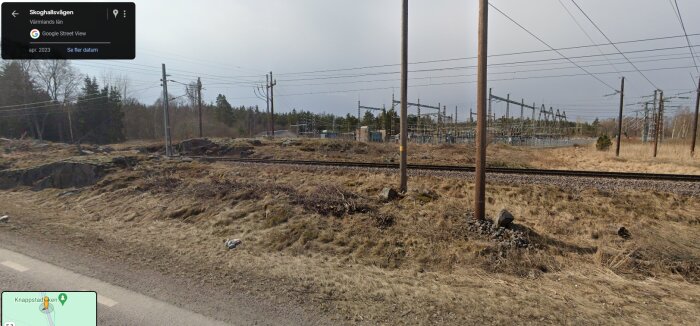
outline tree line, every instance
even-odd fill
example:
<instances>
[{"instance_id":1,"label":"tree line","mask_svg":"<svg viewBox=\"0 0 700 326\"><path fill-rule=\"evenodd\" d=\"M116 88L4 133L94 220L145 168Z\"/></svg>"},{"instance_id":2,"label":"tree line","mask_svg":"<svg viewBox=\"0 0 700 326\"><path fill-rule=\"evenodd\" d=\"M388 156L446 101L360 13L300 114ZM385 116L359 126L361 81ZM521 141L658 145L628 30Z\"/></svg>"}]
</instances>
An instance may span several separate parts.
<instances>
[{"instance_id":1,"label":"tree line","mask_svg":"<svg viewBox=\"0 0 700 326\"><path fill-rule=\"evenodd\" d=\"M71 143L92 143L101 144L122 142L126 140L159 139L163 138L163 122L162 97L151 104L145 104L127 94L130 87L128 76L107 74L99 77L83 75L67 60L45 60L37 61L19 60L15 61L3 61L0 65L0 137L13 138L26 138ZM338 115L293 109L286 112L276 112L274 117L275 131L285 130L298 135L317 135L326 130L341 134L352 134L358 126L368 126L374 130L384 129L391 135L399 132L399 117L394 107L380 111L365 111L360 118L353 114ZM205 137L253 137L267 134L270 127L270 116L264 108L231 104L224 94L217 94L215 101L202 104L202 124ZM185 96L169 99L171 130L175 140L197 137L199 133L198 104L194 89L196 82L187 85ZM573 130L582 136L615 135L616 129L614 119L596 120L592 122L567 123L568 130ZM674 116L666 119L664 133L669 137L688 138L691 118L688 109L678 110ZM635 126L624 130L628 136L639 136L639 123L630 123L626 117L625 126ZM421 116L420 125L425 126L436 123L435 117ZM418 116L409 115L408 126L419 126ZM474 121L460 122L461 127L469 127Z\"/></svg>"}]
</instances>

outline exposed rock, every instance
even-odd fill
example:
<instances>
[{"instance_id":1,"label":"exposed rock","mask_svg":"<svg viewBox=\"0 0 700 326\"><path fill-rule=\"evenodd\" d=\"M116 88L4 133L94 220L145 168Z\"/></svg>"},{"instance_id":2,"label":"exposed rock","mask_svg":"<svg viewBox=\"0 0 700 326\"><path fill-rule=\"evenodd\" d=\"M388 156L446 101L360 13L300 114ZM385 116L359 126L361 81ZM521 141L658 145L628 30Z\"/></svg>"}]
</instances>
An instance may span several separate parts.
<instances>
[{"instance_id":1,"label":"exposed rock","mask_svg":"<svg viewBox=\"0 0 700 326\"><path fill-rule=\"evenodd\" d=\"M98 149L99 152L106 153L110 153L114 151L114 149L112 147L108 146L99 146Z\"/></svg>"},{"instance_id":2,"label":"exposed rock","mask_svg":"<svg viewBox=\"0 0 700 326\"><path fill-rule=\"evenodd\" d=\"M631 237L631 233L624 227L620 227L617 232L618 235L624 239L628 239Z\"/></svg>"},{"instance_id":3,"label":"exposed rock","mask_svg":"<svg viewBox=\"0 0 700 326\"><path fill-rule=\"evenodd\" d=\"M134 166L138 164L138 159L137 157L129 156L120 156L118 157L114 157L112 160L112 164L113 164L118 167L123 168L129 168Z\"/></svg>"},{"instance_id":4,"label":"exposed rock","mask_svg":"<svg viewBox=\"0 0 700 326\"><path fill-rule=\"evenodd\" d=\"M240 152L240 157L242 158L246 158L254 154L255 152L252 150L245 150Z\"/></svg>"},{"instance_id":5,"label":"exposed rock","mask_svg":"<svg viewBox=\"0 0 700 326\"><path fill-rule=\"evenodd\" d=\"M502 209L499 213L497 220L496 227L501 228L509 228L513 221L514 221L514 217L510 212L505 209Z\"/></svg>"},{"instance_id":6,"label":"exposed rock","mask_svg":"<svg viewBox=\"0 0 700 326\"><path fill-rule=\"evenodd\" d=\"M198 138L196 139L192 139L186 140L180 143L179 146L180 153L184 155L199 155L218 156L237 155L241 155L242 158L253 153L253 146L229 146L216 143L206 138Z\"/></svg>"},{"instance_id":7,"label":"exposed rock","mask_svg":"<svg viewBox=\"0 0 700 326\"><path fill-rule=\"evenodd\" d=\"M286 139L288 140L284 140L281 144L281 146L285 147L286 146L295 146L300 144L296 141L291 139Z\"/></svg>"},{"instance_id":8,"label":"exposed rock","mask_svg":"<svg viewBox=\"0 0 700 326\"><path fill-rule=\"evenodd\" d=\"M399 194L398 193L397 191L392 188L388 187L384 187L381 192L379 196L381 200L386 201L391 201L397 198Z\"/></svg>"},{"instance_id":9,"label":"exposed rock","mask_svg":"<svg viewBox=\"0 0 700 326\"><path fill-rule=\"evenodd\" d=\"M201 154L205 153L215 147L219 146L207 138L196 138L194 139L190 139L182 141L179 146L181 152L189 154Z\"/></svg>"},{"instance_id":10,"label":"exposed rock","mask_svg":"<svg viewBox=\"0 0 700 326\"><path fill-rule=\"evenodd\" d=\"M225 244L228 249L234 249L243 242L239 239L231 239L229 240L225 240Z\"/></svg>"},{"instance_id":11,"label":"exposed rock","mask_svg":"<svg viewBox=\"0 0 700 326\"><path fill-rule=\"evenodd\" d=\"M467 218L467 226L469 231L476 234L487 237L492 241L496 242L502 249L513 248L526 248L530 246L530 241L526 232L519 230L508 229L501 227L495 227L494 222L489 219L479 220L469 216Z\"/></svg>"},{"instance_id":12,"label":"exposed rock","mask_svg":"<svg viewBox=\"0 0 700 326\"><path fill-rule=\"evenodd\" d=\"M137 151L142 154L162 153L165 153L164 146L154 145L156 146L149 146L141 147L137 148Z\"/></svg>"},{"instance_id":13,"label":"exposed rock","mask_svg":"<svg viewBox=\"0 0 700 326\"><path fill-rule=\"evenodd\" d=\"M108 166L88 163L66 162L56 162L26 169L22 169L6 170L0 171L0 189L10 189L19 186L29 186L37 190L48 188L56 188L60 189L93 185L106 174L106 170Z\"/></svg>"}]
</instances>

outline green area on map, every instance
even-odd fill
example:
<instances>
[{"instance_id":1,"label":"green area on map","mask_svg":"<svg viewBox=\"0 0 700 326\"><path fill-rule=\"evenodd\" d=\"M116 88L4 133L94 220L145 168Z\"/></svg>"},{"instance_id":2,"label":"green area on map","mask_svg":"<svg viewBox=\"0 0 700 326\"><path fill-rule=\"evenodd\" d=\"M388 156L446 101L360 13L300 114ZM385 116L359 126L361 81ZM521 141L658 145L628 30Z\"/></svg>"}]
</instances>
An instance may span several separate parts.
<instances>
[{"instance_id":1,"label":"green area on map","mask_svg":"<svg viewBox=\"0 0 700 326\"><path fill-rule=\"evenodd\" d=\"M53 326L97 326L97 292L2 292L1 312L2 318L0 325L23 326L38 326L42 325ZM48 297L48 306L45 302L44 297Z\"/></svg>"}]
</instances>

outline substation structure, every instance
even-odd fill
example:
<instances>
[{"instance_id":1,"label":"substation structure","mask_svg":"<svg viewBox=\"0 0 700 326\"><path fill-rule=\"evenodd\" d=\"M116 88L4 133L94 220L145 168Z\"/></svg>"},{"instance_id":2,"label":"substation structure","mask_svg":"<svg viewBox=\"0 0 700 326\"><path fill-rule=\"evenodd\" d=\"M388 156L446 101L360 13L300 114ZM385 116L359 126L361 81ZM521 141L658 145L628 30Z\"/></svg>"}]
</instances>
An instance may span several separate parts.
<instances>
[{"instance_id":1,"label":"substation structure","mask_svg":"<svg viewBox=\"0 0 700 326\"><path fill-rule=\"evenodd\" d=\"M515 145L546 146L566 145L572 136L576 135L579 130L576 124L568 121L566 111L533 103L528 105L523 98L518 102L510 99L510 94L504 97L493 94L490 89L489 94L487 121L487 131L490 143L502 143ZM476 136L476 114L471 108L463 121L458 120L458 107L448 114L447 106L421 103L420 98L413 102L406 102L409 109L408 120L408 141L415 143L437 144L450 143L474 143ZM387 114L386 106L367 106L358 101L357 110L358 123L354 139L363 142L395 142L399 141L398 118ZM393 119L390 123L381 125L388 125L388 129L376 129L371 126L364 126L360 125L363 110L381 112L385 118ZM493 108L493 103L505 103L506 107L505 114L497 117ZM391 112L395 112L400 102L392 97Z\"/></svg>"}]
</instances>

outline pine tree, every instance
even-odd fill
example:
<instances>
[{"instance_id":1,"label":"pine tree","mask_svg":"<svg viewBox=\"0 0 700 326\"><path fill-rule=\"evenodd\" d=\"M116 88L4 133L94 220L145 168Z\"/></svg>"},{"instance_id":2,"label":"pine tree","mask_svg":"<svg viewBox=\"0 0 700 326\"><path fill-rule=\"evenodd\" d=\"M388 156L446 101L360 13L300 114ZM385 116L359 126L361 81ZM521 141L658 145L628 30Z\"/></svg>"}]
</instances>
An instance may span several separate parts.
<instances>
[{"instance_id":1,"label":"pine tree","mask_svg":"<svg viewBox=\"0 0 700 326\"><path fill-rule=\"evenodd\" d=\"M84 81L84 85L82 89L82 94L79 98L76 107L76 128L77 132L80 136L79 140L82 142L89 142L101 144L120 142L125 140L123 129L123 119L124 115L122 111L121 95L115 87L105 87L100 89L98 84L95 78L86 77Z\"/></svg>"}]
</instances>

